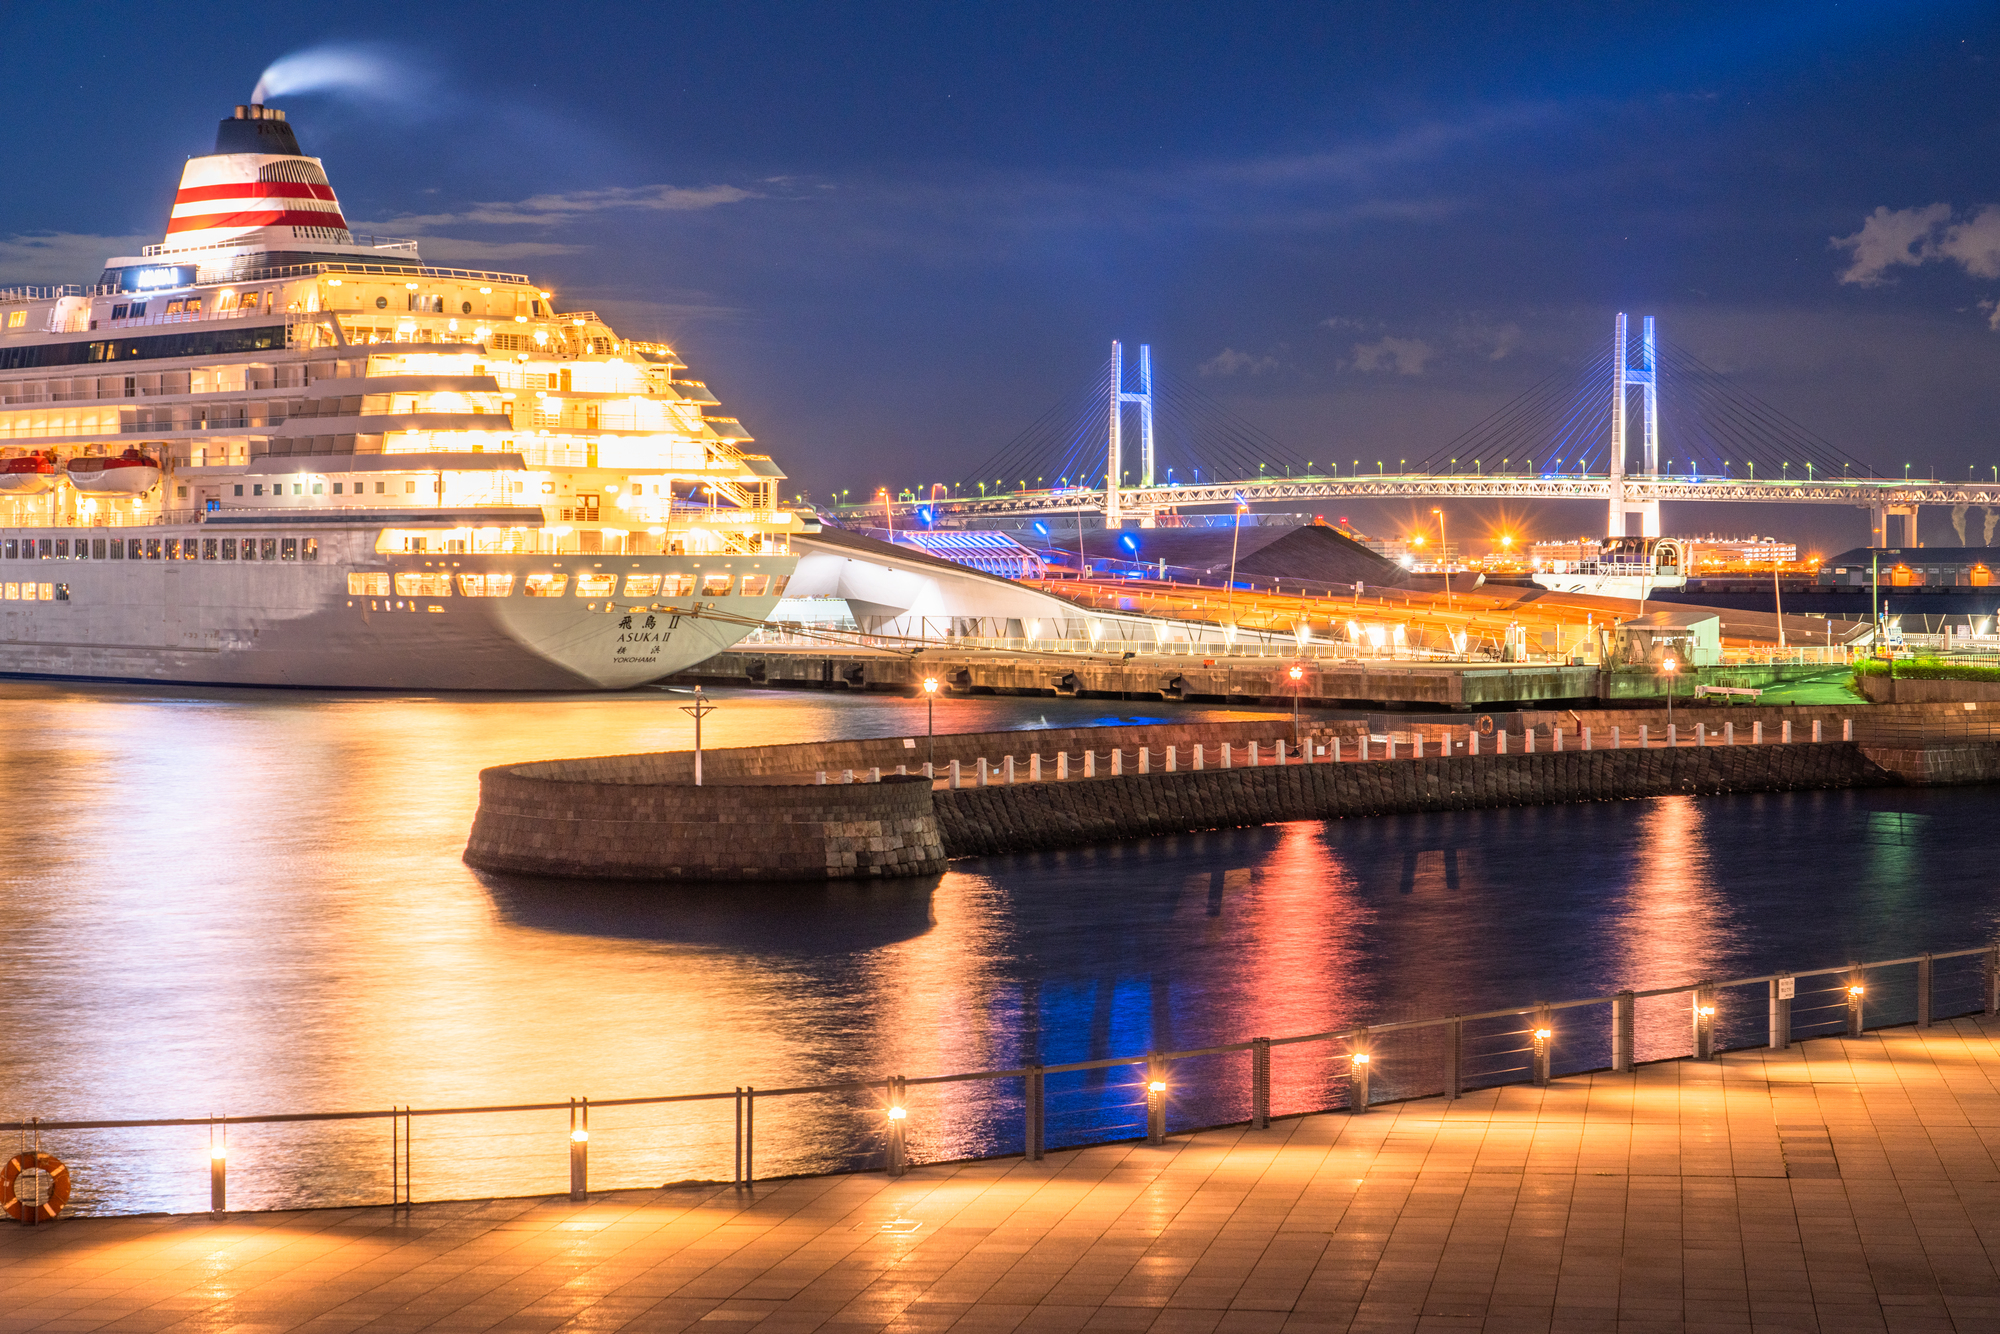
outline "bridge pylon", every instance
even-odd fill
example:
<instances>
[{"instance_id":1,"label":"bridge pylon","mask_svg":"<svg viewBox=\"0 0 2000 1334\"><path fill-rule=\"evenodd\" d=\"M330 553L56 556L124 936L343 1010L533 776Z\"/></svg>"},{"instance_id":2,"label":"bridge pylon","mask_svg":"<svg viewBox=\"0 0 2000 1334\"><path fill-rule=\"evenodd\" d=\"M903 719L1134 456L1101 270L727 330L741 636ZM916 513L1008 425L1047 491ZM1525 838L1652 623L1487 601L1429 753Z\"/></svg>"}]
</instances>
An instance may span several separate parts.
<instances>
[{"instance_id":1,"label":"bridge pylon","mask_svg":"<svg viewBox=\"0 0 2000 1334\"><path fill-rule=\"evenodd\" d=\"M1119 528L1123 519L1121 488L1123 444L1122 415L1125 403L1137 404L1140 410L1141 488L1153 488L1155 471L1155 445L1150 345L1141 345L1139 351L1139 392L1127 392L1125 384L1121 343L1115 340L1112 344L1110 405L1109 410L1105 513L1107 528ZM1145 520L1150 525L1150 511Z\"/></svg>"},{"instance_id":2,"label":"bridge pylon","mask_svg":"<svg viewBox=\"0 0 2000 1334\"><path fill-rule=\"evenodd\" d=\"M1659 500L1630 500L1625 484L1630 410L1629 389L1642 388L1642 477L1659 476L1658 369L1654 316L1644 316L1638 362L1634 366L1626 312L1618 312L1615 320L1609 473L1611 490L1607 521L1607 537L1626 537L1629 516L1638 515L1642 537L1661 536Z\"/></svg>"}]
</instances>

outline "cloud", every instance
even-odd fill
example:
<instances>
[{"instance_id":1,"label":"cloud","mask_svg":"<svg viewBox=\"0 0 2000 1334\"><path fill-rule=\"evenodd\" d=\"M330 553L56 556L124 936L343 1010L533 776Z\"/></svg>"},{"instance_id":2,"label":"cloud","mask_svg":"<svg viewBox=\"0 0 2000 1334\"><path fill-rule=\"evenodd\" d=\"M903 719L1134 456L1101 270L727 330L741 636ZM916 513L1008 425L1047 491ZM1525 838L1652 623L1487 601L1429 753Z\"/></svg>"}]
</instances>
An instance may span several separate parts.
<instances>
[{"instance_id":1,"label":"cloud","mask_svg":"<svg viewBox=\"0 0 2000 1334\"><path fill-rule=\"evenodd\" d=\"M661 184L641 187L622 187L539 195L517 202L478 202L461 212L424 215L408 215L394 219L390 226L411 230L458 225L549 226L565 224L584 214L626 209L657 212L681 212L696 211L761 197L751 191L728 185L681 187Z\"/></svg>"},{"instance_id":2,"label":"cloud","mask_svg":"<svg viewBox=\"0 0 2000 1334\"><path fill-rule=\"evenodd\" d=\"M1431 345L1419 339L1405 339L1386 335L1377 342L1353 345L1352 368L1366 373L1387 372L1413 376L1421 374L1436 351Z\"/></svg>"},{"instance_id":3,"label":"cloud","mask_svg":"<svg viewBox=\"0 0 2000 1334\"><path fill-rule=\"evenodd\" d=\"M1268 356L1257 356L1226 348L1214 357L1200 364L1197 370L1201 376L1229 376L1241 373L1256 375L1277 370L1280 364L1276 357Z\"/></svg>"},{"instance_id":4,"label":"cloud","mask_svg":"<svg viewBox=\"0 0 2000 1334\"><path fill-rule=\"evenodd\" d=\"M70 233L15 234L0 240L0 283L45 284L95 282L107 258L137 255L143 246L158 241L158 236L110 236Z\"/></svg>"},{"instance_id":5,"label":"cloud","mask_svg":"<svg viewBox=\"0 0 2000 1334\"><path fill-rule=\"evenodd\" d=\"M1864 220L1861 230L1852 236L1831 238L1832 247L1850 252L1852 263L1838 278L1842 283L1873 287L1888 283L1888 270L1901 266L1917 267L1932 261L1955 263L1976 279L2000 278L2000 206L1987 205L1971 216L1955 222L1952 205L1940 202L1923 208L1890 209L1880 206Z\"/></svg>"},{"instance_id":6,"label":"cloud","mask_svg":"<svg viewBox=\"0 0 2000 1334\"><path fill-rule=\"evenodd\" d=\"M1460 325L1453 336L1458 344L1484 356L1488 361L1500 361L1508 357L1521 342L1523 335L1522 327L1512 322L1490 324L1479 321L1469 321Z\"/></svg>"}]
</instances>

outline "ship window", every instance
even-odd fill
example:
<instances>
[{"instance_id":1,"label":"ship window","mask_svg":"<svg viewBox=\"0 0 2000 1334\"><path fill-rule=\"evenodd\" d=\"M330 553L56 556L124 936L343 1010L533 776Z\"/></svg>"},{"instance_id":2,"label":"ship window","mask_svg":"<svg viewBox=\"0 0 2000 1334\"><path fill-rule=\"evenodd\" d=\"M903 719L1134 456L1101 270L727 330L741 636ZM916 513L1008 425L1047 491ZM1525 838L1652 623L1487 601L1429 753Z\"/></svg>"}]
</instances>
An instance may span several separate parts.
<instances>
[{"instance_id":1,"label":"ship window","mask_svg":"<svg viewBox=\"0 0 2000 1334\"><path fill-rule=\"evenodd\" d=\"M462 595L470 597L506 597L511 595L514 583L514 575L510 572L494 572L484 574L462 573L457 576L459 590Z\"/></svg>"},{"instance_id":2,"label":"ship window","mask_svg":"<svg viewBox=\"0 0 2000 1334\"><path fill-rule=\"evenodd\" d=\"M61 583L53 586L55 600L70 601L70 586L66 583ZM43 596L45 600L49 597L51 585L43 584Z\"/></svg>"},{"instance_id":3,"label":"ship window","mask_svg":"<svg viewBox=\"0 0 2000 1334\"><path fill-rule=\"evenodd\" d=\"M297 561L297 540L293 538L281 539L281 559L287 561Z\"/></svg>"},{"instance_id":4,"label":"ship window","mask_svg":"<svg viewBox=\"0 0 2000 1334\"><path fill-rule=\"evenodd\" d=\"M65 539L56 539L54 555L56 559L67 559L69 555L69 541Z\"/></svg>"},{"instance_id":5,"label":"ship window","mask_svg":"<svg viewBox=\"0 0 2000 1334\"><path fill-rule=\"evenodd\" d=\"M257 541L253 538L242 539L240 558L246 561L256 560L256 549Z\"/></svg>"},{"instance_id":6,"label":"ship window","mask_svg":"<svg viewBox=\"0 0 2000 1334\"><path fill-rule=\"evenodd\" d=\"M111 316L112 319L122 319L128 317L129 303L123 303L114 305Z\"/></svg>"},{"instance_id":7,"label":"ship window","mask_svg":"<svg viewBox=\"0 0 2000 1334\"><path fill-rule=\"evenodd\" d=\"M319 554L319 544L317 538L302 538L302 557L305 561L316 562Z\"/></svg>"},{"instance_id":8,"label":"ship window","mask_svg":"<svg viewBox=\"0 0 2000 1334\"><path fill-rule=\"evenodd\" d=\"M236 539L221 539L221 560L230 561L236 559Z\"/></svg>"},{"instance_id":9,"label":"ship window","mask_svg":"<svg viewBox=\"0 0 2000 1334\"><path fill-rule=\"evenodd\" d=\"M386 483L378 480L375 485L375 493L379 495L386 493Z\"/></svg>"},{"instance_id":10,"label":"ship window","mask_svg":"<svg viewBox=\"0 0 2000 1334\"><path fill-rule=\"evenodd\" d=\"M133 318L143 317L146 312L148 303L142 302L137 302L132 304L130 313Z\"/></svg>"},{"instance_id":11,"label":"ship window","mask_svg":"<svg viewBox=\"0 0 2000 1334\"><path fill-rule=\"evenodd\" d=\"M9 560L18 559L19 543L15 540L7 540L4 545L4 558Z\"/></svg>"},{"instance_id":12,"label":"ship window","mask_svg":"<svg viewBox=\"0 0 2000 1334\"><path fill-rule=\"evenodd\" d=\"M375 305L377 309L386 309L388 304L388 300L386 296L378 296L375 301Z\"/></svg>"},{"instance_id":13,"label":"ship window","mask_svg":"<svg viewBox=\"0 0 2000 1334\"><path fill-rule=\"evenodd\" d=\"M40 559L46 560L51 558L52 552L52 544L51 539L40 539L38 545L38 552Z\"/></svg>"},{"instance_id":14,"label":"ship window","mask_svg":"<svg viewBox=\"0 0 2000 1334\"><path fill-rule=\"evenodd\" d=\"M244 492L242 484L234 484L234 496L239 497L243 496Z\"/></svg>"},{"instance_id":15,"label":"ship window","mask_svg":"<svg viewBox=\"0 0 2000 1334\"><path fill-rule=\"evenodd\" d=\"M525 580L524 589L525 595L531 597L560 597L564 594L569 576L561 574L538 573L528 575Z\"/></svg>"},{"instance_id":16,"label":"ship window","mask_svg":"<svg viewBox=\"0 0 2000 1334\"><path fill-rule=\"evenodd\" d=\"M399 597L438 597L451 595L451 576L444 572L399 572L394 575L395 590Z\"/></svg>"},{"instance_id":17,"label":"ship window","mask_svg":"<svg viewBox=\"0 0 2000 1334\"><path fill-rule=\"evenodd\" d=\"M265 493L263 484L255 484L253 487L253 494L256 496L261 496Z\"/></svg>"},{"instance_id":18,"label":"ship window","mask_svg":"<svg viewBox=\"0 0 2000 1334\"><path fill-rule=\"evenodd\" d=\"M24 327L26 323L26 311L16 311L10 313L8 317L8 328L14 328Z\"/></svg>"},{"instance_id":19,"label":"ship window","mask_svg":"<svg viewBox=\"0 0 2000 1334\"><path fill-rule=\"evenodd\" d=\"M261 538L261 545L260 558L265 561L273 561L278 558L277 547L278 540L272 537Z\"/></svg>"},{"instance_id":20,"label":"ship window","mask_svg":"<svg viewBox=\"0 0 2000 1334\"><path fill-rule=\"evenodd\" d=\"M142 546L141 539L129 539L126 545L128 558L136 560L142 558Z\"/></svg>"},{"instance_id":21,"label":"ship window","mask_svg":"<svg viewBox=\"0 0 2000 1334\"><path fill-rule=\"evenodd\" d=\"M343 483L337 482L333 484L333 494L338 495L343 494ZM359 492L357 485L357 495Z\"/></svg>"},{"instance_id":22,"label":"ship window","mask_svg":"<svg viewBox=\"0 0 2000 1334\"><path fill-rule=\"evenodd\" d=\"M617 578L616 574L602 573L578 574L576 596L581 597L596 598L610 596L615 589Z\"/></svg>"},{"instance_id":23,"label":"ship window","mask_svg":"<svg viewBox=\"0 0 2000 1334\"><path fill-rule=\"evenodd\" d=\"M0 590L0 595L7 600L19 600L21 584L16 583L7 583Z\"/></svg>"},{"instance_id":24,"label":"ship window","mask_svg":"<svg viewBox=\"0 0 2000 1334\"><path fill-rule=\"evenodd\" d=\"M242 295L239 302L241 310L252 311L258 309L260 298L259 294L255 292L250 292Z\"/></svg>"},{"instance_id":25,"label":"ship window","mask_svg":"<svg viewBox=\"0 0 2000 1334\"><path fill-rule=\"evenodd\" d=\"M151 560L161 560L161 550L162 544L161 539L145 539L146 559Z\"/></svg>"},{"instance_id":26,"label":"ship window","mask_svg":"<svg viewBox=\"0 0 2000 1334\"><path fill-rule=\"evenodd\" d=\"M734 577L726 572L710 572L703 576L701 592L703 596L724 596L728 594Z\"/></svg>"},{"instance_id":27,"label":"ship window","mask_svg":"<svg viewBox=\"0 0 2000 1334\"><path fill-rule=\"evenodd\" d=\"M406 494L414 494L416 490L416 484L414 480L406 480L405 487Z\"/></svg>"},{"instance_id":28,"label":"ship window","mask_svg":"<svg viewBox=\"0 0 2000 1334\"><path fill-rule=\"evenodd\" d=\"M203 539L201 558L206 561L215 561L218 557L218 539Z\"/></svg>"},{"instance_id":29,"label":"ship window","mask_svg":"<svg viewBox=\"0 0 2000 1334\"><path fill-rule=\"evenodd\" d=\"M169 561L179 560L181 542L177 539L167 539L165 545L165 559Z\"/></svg>"},{"instance_id":30,"label":"ship window","mask_svg":"<svg viewBox=\"0 0 2000 1334\"><path fill-rule=\"evenodd\" d=\"M386 573L350 573L347 577L348 591L351 595L385 597L390 594L390 576Z\"/></svg>"},{"instance_id":31,"label":"ship window","mask_svg":"<svg viewBox=\"0 0 2000 1334\"><path fill-rule=\"evenodd\" d=\"M165 312L167 315L180 314L183 310L183 302L179 300L175 300L168 303Z\"/></svg>"},{"instance_id":32,"label":"ship window","mask_svg":"<svg viewBox=\"0 0 2000 1334\"><path fill-rule=\"evenodd\" d=\"M693 589L693 576L683 573L671 573L663 576L662 595L669 597L686 597Z\"/></svg>"},{"instance_id":33,"label":"ship window","mask_svg":"<svg viewBox=\"0 0 2000 1334\"><path fill-rule=\"evenodd\" d=\"M764 575L744 575L739 590L742 596L759 597L765 596L769 581L769 577Z\"/></svg>"},{"instance_id":34,"label":"ship window","mask_svg":"<svg viewBox=\"0 0 2000 1334\"><path fill-rule=\"evenodd\" d=\"M662 577L657 574L633 574L626 576L624 596L630 598L651 597L657 595Z\"/></svg>"},{"instance_id":35,"label":"ship window","mask_svg":"<svg viewBox=\"0 0 2000 1334\"><path fill-rule=\"evenodd\" d=\"M102 560L106 558L106 541L102 539L95 539L92 544L93 548L92 555L94 559Z\"/></svg>"},{"instance_id":36,"label":"ship window","mask_svg":"<svg viewBox=\"0 0 2000 1334\"><path fill-rule=\"evenodd\" d=\"M772 595L780 597L784 595L790 577L782 575L776 578L774 586L772 590Z\"/></svg>"}]
</instances>

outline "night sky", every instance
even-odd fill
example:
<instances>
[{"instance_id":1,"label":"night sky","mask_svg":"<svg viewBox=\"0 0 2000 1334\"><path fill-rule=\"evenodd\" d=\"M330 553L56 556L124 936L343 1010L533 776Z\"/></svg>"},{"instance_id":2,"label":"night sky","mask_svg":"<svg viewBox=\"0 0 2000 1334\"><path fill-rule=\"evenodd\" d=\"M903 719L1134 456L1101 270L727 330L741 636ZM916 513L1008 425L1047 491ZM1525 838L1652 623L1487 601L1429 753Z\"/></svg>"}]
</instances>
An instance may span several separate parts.
<instances>
[{"instance_id":1,"label":"night sky","mask_svg":"<svg viewBox=\"0 0 2000 1334\"><path fill-rule=\"evenodd\" d=\"M0 193L0 282L91 282L105 256L159 240L183 157L209 151L215 124L279 58L321 50L345 85L277 94L358 229L421 237L431 262L532 272L569 308L596 309L629 335L666 337L806 491L956 480L1099 372L1112 338L1151 343L1158 363L1308 458L1420 458L1566 363L1580 366L1606 344L1614 311L1658 315L1664 334L1851 456L1957 479L2000 463L2000 10L1989 4L1188 5L1184 4L216 5L5 6L6 190ZM1773 532L1832 550L1866 540L1859 510L1668 507L1669 530ZM1534 534L1602 529L1602 506L1543 506L1510 515ZM1371 531L1393 529L1429 505L1330 507ZM1943 509L1924 514L1927 542L1955 541ZM1464 536L1500 519L1496 509L1454 514Z\"/></svg>"}]
</instances>

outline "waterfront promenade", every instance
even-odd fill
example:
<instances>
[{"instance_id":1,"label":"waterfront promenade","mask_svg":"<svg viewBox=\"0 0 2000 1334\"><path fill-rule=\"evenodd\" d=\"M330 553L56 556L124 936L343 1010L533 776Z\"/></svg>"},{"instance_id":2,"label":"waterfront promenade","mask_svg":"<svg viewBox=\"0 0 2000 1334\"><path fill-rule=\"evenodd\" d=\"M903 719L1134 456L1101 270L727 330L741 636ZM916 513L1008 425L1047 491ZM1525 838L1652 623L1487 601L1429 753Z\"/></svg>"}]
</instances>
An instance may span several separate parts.
<instances>
[{"instance_id":1,"label":"waterfront promenade","mask_svg":"<svg viewBox=\"0 0 2000 1334\"><path fill-rule=\"evenodd\" d=\"M1131 1144L882 1174L602 1193L581 1204L547 1198L244 1215L67 1220L42 1229L0 1229L0 1261L11 1279L0 1334L191 1331L220 1334L608 1331L1145 1330L1168 1331L1994 1331L2000 1327L2000 1020L1969 1019L1688 1061L1393 1105L1175 1137L1161 1147Z\"/></svg>"}]
</instances>

